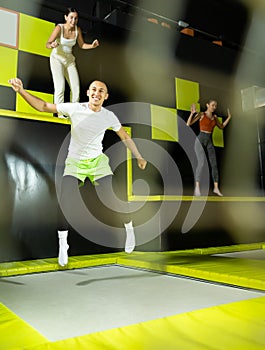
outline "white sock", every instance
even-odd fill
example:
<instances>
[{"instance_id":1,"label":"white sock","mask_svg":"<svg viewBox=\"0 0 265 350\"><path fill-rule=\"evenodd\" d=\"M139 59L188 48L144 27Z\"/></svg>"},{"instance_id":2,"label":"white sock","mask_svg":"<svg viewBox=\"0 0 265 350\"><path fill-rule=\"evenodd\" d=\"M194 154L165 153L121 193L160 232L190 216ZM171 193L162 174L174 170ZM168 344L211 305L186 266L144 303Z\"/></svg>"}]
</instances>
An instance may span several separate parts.
<instances>
[{"instance_id":1,"label":"white sock","mask_svg":"<svg viewBox=\"0 0 265 350\"><path fill-rule=\"evenodd\" d=\"M135 246L135 238L134 229L132 223L132 221L128 222L130 223L124 224L126 230L126 234L125 251L126 253L130 253L134 250Z\"/></svg>"},{"instance_id":2,"label":"white sock","mask_svg":"<svg viewBox=\"0 0 265 350\"><path fill-rule=\"evenodd\" d=\"M68 261L68 252L69 246L67 242L68 231L67 230L65 231L58 231L59 245L59 251L58 262L60 266L64 266L67 265Z\"/></svg>"}]
</instances>

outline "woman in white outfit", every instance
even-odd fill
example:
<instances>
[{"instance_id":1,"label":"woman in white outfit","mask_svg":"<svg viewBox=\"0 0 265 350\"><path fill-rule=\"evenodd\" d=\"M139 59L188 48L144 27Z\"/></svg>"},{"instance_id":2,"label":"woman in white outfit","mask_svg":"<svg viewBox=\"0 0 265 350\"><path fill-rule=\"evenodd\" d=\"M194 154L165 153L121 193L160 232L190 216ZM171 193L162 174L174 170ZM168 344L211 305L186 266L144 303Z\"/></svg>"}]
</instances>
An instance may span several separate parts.
<instances>
[{"instance_id":1,"label":"woman in white outfit","mask_svg":"<svg viewBox=\"0 0 265 350\"><path fill-rule=\"evenodd\" d=\"M91 49L96 48L99 44L98 40L95 40L90 44L84 42L81 30L77 25L78 19L78 11L74 8L67 8L67 9L64 15L65 20L65 24L57 24L50 36L46 44L46 47L53 50L50 56L50 65L54 86L54 104L64 103L65 83L65 78L69 84L71 95L71 102L79 102L80 88L79 77L75 62L75 57L72 52L73 46L77 43L81 49Z\"/></svg>"}]
</instances>

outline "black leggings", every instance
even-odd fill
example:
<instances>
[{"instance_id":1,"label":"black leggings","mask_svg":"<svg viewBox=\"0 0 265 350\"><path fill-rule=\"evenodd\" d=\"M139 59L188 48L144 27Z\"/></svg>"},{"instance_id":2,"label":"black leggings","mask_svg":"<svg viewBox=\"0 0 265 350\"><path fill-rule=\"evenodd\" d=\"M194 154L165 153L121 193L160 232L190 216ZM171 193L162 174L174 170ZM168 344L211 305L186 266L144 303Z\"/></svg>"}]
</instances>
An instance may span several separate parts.
<instances>
[{"instance_id":1,"label":"black leggings","mask_svg":"<svg viewBox=\"0 0 265 350\"><path fill-rule=\"evenodd\" d=\"M210 133L200 132L198 136L195 141L195 151L197 158L197 163L195 179L198 183L200 181L205 157L204 151L206 151L208 155L208 157L211 167L212 177L214 182L218 182L219 178L218 169L217 165L215 149L212 142L212 134ZM201 145L203 147L200 147L200 143Z\"/></svg>"},{"instance_id":2,"label":"black leggings","mask_svg":"<svg viewBox=\"0 0 265 350\"><path fill-rule=\"evenodd\" d=\"M82 210L82 206L86 206L90 213L100 221L115 227L123 227L124 223L131 221L131 216L129 212L129 205L127 201L123 201L117 197L113 191L112 180L112 176L107 176L96 181L96 185L93 185L88 179L84 186L80 187L81 182L76 177L66 175L68 176L63 176L61 187L59 215L59 230L69 230L69 223L67 219L74 216L78 221L78 215L84 215L84 210Z\"/></svg>"}]
</instances>

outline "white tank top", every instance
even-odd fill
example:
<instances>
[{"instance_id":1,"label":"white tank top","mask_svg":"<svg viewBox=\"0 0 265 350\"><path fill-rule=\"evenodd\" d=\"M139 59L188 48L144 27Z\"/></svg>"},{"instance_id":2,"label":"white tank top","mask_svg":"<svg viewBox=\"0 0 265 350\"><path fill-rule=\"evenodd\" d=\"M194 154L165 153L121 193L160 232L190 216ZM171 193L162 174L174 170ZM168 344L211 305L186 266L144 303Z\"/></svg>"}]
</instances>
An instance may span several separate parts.
<instances>
[{"instance_id":1,"label":"white tank top","mask_svg":"<svg viewBox=\"0 0 265 350\"><path fill-rule=\"evenodd\" d=\"M59 45L58 47L53 49L57 54L63 53L67 54L71 54L72 53L72 49L73 47L76 43L78 33L77 26L75 28L75 38L73 39L68 39L64 38L63 33L63 28L64 30L63 24L59 24L59 25L61 28L61 33L60 38L57 39L58 43L59 41Z\"/></svg>"}]
</instances>

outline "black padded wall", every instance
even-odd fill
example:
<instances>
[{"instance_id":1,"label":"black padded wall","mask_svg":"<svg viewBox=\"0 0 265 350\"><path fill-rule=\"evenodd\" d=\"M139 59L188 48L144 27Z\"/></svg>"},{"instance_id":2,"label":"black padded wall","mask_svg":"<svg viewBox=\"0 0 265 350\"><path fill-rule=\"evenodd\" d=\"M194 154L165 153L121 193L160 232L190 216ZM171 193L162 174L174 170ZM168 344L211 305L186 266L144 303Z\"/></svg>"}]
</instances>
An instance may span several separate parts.
<instances>
[{"instance_id":1,"label":"black padded wall","mask_svg":"<svg viewBox=\"0 0 265 350\"><path fill-rule=\"evenodd\" d=\"M260 195L260 175L258 147L256 135L256 125L251 121L244 119L240 103L240 91L235 91L234 86L239 52L232 47L220 47L203 38L186 36L177 31L171 32L152 23L145 23L143 28L134 31L90 17L99 10L90 2L91 6L87 10L88 2L79 1L75 4L80 10L80 22L86 41L99 38L101 45L91 53L75 48L75 52L81 85L81 100L86 100L85 91L90 81L96 78L106 81L110 90L110 96L106 104L109 108L118 103L135 102L176 108L175 77L200 82L200 101L202 108L209 97L218 99L218 114L225 115L228 105L233 113L232 125L224 133L225 149L217 148L218 164L223 171L228 164L239 162L250 150L255 178L250 185L243 176L249 169L249 162L240 163L234 172L223 176L221 182L226 194L237 195L239 187L241 194L249 196ZM1 129L5 131L0 143L1 161L0 171L1 201L1 232L0 261L6 261L52 257L57 256L57 199L55 191L55 176L57 157L62 143L70 130L67 125L39 121L8 118L3 115L0 119ZM200 218L189 233L182 234L181 229L191 202L183 202L170 225L162 233L162 249L170 250L212 246L264 240L261 227L255 227L251 232L253 213L264 210L263 203L256 203L256 212L253 203L216 203L208 202ZM52 93L53 89L49 66L48 58L19 51L18 75L22 78L27 77L26 89L37 91L40 85L43 92ZM0 5L50 21L59 22L61 14L66 2L56 1L52 6L46 2L33 1L30 7L27 0L10 2L0 1ZM189 161L178 143L152 140L166 150L176 162L183 178L184 194L190 196L193 192L193 176ZM70 237L70 254L75 255L115 251L120 249L99 245L86 239L74 231ZM157 170L150 164L145 173L139 173L134 161L133 179L143 179L149 183L152 196L163 191L163 182ZM146 203L142 210L135 213L134 218L136 224L141 224L161 209L161 201L151 201ZM130 121L134 137L140 137L151 140L151 128L137 124L137 118L144 118L145 114L137 113ZM8 87L1 86L1 107L10 110L15 110L15 93ZM126 165L122 164L116 171L116 186L120 189L123 195L126 190ZM117 141L115 134L107 133L104 143L106 149ZM167 213L161 210L160 217L150 225L162 227ZM261 157L264 164L264 132L261 131ZM251 77L262 85L265 80L262 73ZM151 245L154 250L160 249L160 239L155 238ZM188 118L189 111L178 111L180 117L184 120ZM101 225L88 228L106 234ZM249 215L248 225L240 224L241 215L247 219ZM138 249L150 249L150 245L143 244ZM261 63L262 57L253 57L255 62ZM89 198L90 192L84 188L84 196ZM239 139L232 138L235 131L240 135ZM120 115L121 121L126 120L126 116ZM169 205L169 212L175 209ZM250 132L255 136L248 138Z\"/></svg>"}]
</instances>

